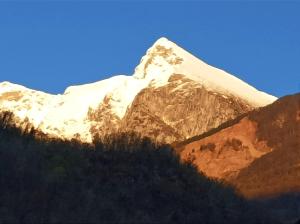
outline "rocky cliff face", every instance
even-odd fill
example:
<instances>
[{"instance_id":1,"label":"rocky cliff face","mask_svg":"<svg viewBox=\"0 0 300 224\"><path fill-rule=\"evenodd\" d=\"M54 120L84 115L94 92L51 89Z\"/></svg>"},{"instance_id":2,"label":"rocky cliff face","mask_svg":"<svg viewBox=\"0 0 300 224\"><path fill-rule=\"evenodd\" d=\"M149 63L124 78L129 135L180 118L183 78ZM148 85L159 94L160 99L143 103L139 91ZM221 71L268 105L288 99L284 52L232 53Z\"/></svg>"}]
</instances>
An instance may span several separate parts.
<instances>
[{"instance_id":1,"label":"rocky cliff face","mask_svg":"<svg viewBox=\"0 0 300 224\"><path fill-rule=\"evenodd\" d=\"M182 140L200 134L218 126L225 121L232 119L243 113L250 111L255 108L246 102L234 96L227 96L207 90L204 86L180 74L175 74L169 77L168 84L157 88L150 87L143 90L136 96L131 106L124 117L120 131L136 131L150 138L168 143Z\"/></svg>"},{"instance_id":2,"label":"rocky cliff face","mask_svg":"<svg viewBox=\"0 0 300 224\"><path fill-rule=\"evenodd\" d=\"M188 144L183 146L181 155L184 160L188 160L192 162L202 171L208 176L223 179L229 179L233 178L238 174L240 170L248 166L250 163L264 154L271 151L271 148L266 146L263 141L257 141L256 131L257 133L257 124L245 117L236 124L226 128L212 135L202 139L194 141Z\"/></svg>"},{"instance_id":3,"label":"rocky cliff face","mask_svg":"<svg viewBox=\"0 0 300 224\"><path fill-rule=\"evenodd\" d=\"M212 134L206 134L190 141L184 142L178 146L182 159L192 161L202 172L211 177L223 179L234 184L241 193L247 197L267 196L282 193L289 193L295 191L300 191L300 131L300 94L289 96L283 98L270 105L250 112L246 115L221 126L213 131Z\"/></svg>"},{"instance_id":4,"label":"rocky cliff face","mask_svg":"<svg viewBox=\"0 0 300 224\"><path fill-rule=\"evenodd\" d=\"M272 150L272 151L257 159L247 167L240 172L236 179L232 181L240 192L250 198L263 197L267 197L290 193L300 192L300 94L289 96L287 96L268 106L260 110L254 112L249 115L249 119L257 123L257 130L256 134L258 141L264 141Z\"/></svg>"},{"instance_id":5,"label":"rocky cliff face","mask_svg":"<svg viewBox=\"0 0 300 224\"><path fill-rule=\"evenodd\" d=\"M94 139L96 138L100 138L104 136L113 134L119 131L120 127L120 122L121 122L120 118L113 113L111 111L112 107L110 103L111 98L107 95L104 99L102 104L98 106L99 107L95 109L89 108L87 119L90 123L90 133L92 134L92 138Z\"/></svg>"}]
</instances>

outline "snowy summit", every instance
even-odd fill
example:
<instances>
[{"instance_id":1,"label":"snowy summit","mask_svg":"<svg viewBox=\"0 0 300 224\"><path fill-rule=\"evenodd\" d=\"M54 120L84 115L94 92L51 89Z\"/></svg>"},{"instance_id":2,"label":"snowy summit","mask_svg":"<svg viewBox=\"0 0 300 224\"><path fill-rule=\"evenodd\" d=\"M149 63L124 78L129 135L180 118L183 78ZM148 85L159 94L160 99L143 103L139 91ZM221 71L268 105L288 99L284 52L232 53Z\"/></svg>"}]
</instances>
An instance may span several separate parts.
<instances>
[{"instance_id":1,"label":"snowy summit","mask_svg":"<svg viewBox=\"0 0 300 224\"><path fill-rule=\"evenodd\" d=\"M175 74L179 74L198 83L211 92L215 92L227 97L237 97L254 107L260 107L272 103L277 98L258 90L230 74L226 72L211 66L200 60L174 43L165 38L160 38L147 51L146 55L142 57L140 64L136 68L134 74L130 76L121 75L112 77L108 79L89 84L68 87L63 94L53 95L42 92L29 89L22 86L6 82L0 83L0 110L4 111L6 110L11 111L21 120L27 119L35 127L48 134L68 139L70 139L79 134L82 141L91 142L92 138L90 131L92 122L88 118L88 113L91 109L96 110L100 105L108 104L109 112L121 120L133 101L140 91L150 87L157 88L168 84L170 77Z\"/></svg>"}]
</instances>

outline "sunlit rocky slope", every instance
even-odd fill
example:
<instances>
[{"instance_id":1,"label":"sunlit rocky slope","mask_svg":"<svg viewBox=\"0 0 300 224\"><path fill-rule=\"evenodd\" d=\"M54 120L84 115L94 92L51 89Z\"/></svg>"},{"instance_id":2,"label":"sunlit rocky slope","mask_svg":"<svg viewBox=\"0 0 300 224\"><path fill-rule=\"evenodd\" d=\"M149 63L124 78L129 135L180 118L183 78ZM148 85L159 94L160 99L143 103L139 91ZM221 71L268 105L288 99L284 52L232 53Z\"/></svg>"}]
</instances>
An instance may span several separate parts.
<instances>
[{"instance_id":1,"label":"sunlit rocky slope","mask_svg":"<svg viewBox=\"0 0 300 224\"><path fill-rule=\"evenodd\" d=\"M300 94L297 94L281 98L272 104L250 112L232 121L223 124L218 128L205 134L183 142L177 146L177 150L181 152L181 157L185 160L190 160L203 172L208 176L223 179L234 184L239 191L245 196L250 198L274 196L289 193L300 192Z\"/></svg>"}]
</instances>

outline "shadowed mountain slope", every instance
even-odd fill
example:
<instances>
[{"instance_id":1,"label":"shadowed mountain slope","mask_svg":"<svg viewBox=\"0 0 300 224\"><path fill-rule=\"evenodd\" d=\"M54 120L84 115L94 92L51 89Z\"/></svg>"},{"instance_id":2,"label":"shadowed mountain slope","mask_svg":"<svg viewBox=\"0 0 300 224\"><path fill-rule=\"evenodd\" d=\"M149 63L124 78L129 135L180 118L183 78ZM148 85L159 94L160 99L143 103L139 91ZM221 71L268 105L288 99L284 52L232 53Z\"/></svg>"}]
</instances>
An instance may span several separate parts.
<instances>
[{"instance_id":1,"label":"shadowed mountain slope","mask_svg":"<svg viewBox=\"0 0 300 224\"><path fill-rule=\"evenodd\" d=\"M143 139L131 134L112 136L104 142L95 142L95 146L83 145L76 141L69 142L46 138L37 133L32 129L19 129L10 124L13 120L8 113L0 116L0 223L7 223L150 223L264 223L272 221L264 212L262 216L256 208L234 193L232 189L202 175L190 164L181 162L169 146L157 145L147 139Z\"/></svg>"}]
</instances>

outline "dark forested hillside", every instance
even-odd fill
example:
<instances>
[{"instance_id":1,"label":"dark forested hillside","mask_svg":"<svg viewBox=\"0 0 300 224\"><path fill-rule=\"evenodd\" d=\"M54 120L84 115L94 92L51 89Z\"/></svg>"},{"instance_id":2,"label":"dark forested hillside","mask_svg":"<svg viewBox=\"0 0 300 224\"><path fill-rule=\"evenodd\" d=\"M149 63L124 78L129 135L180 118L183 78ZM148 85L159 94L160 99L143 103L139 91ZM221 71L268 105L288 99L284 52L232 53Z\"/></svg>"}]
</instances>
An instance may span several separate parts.
<instances>
[{"instance_id":1,"label":"dark forested hillside","mask_svg":"<svg viewBox=\"0 0 300 224\"><path fill-rule=\"evenodd\" d=\"M232 189L209 179L202 175L189 163L182 163L169 146L163 145L156 145L147 139L142 139L132 134L111 136L101 142L95 141L95 146L82 145L75 141L67 142L60 140L48 139L28 127L24 132L14 126L11 114L5 113L0 115L0 223L260 223L270 221L266 214L260 216L256 208L252 207L243 199L235 195Z\"/></svg>"}]
</instances>

